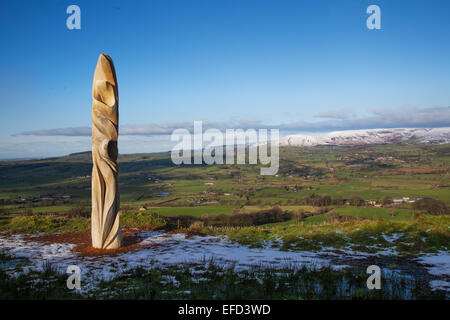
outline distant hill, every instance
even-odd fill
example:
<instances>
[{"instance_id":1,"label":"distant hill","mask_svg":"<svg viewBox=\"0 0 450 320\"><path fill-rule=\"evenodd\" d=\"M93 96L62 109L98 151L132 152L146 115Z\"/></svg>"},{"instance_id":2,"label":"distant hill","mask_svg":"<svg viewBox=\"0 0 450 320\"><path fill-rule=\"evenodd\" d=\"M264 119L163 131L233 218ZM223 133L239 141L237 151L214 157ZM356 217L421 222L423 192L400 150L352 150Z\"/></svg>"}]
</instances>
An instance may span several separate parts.
<instances>
[{"instance_id":1,"label":"distant hill","mask_svg":"<svg viewBox=\"0 0 450 320\"><path fill-rule=\"evenodd\" d=\"M85 151L83 152L72 153L68 155L70 156L85 155L89 155L89 156L93 153L90 151Z\"/></svg>"},{"instance_id":2,"label":"distant hill","mask_svg":"<svg viewBox=\"0 0 450 320\"><path fill-rule=\"evenodd\" d=\"M419 143L433 143L438 144L450 142L450 126L443 128L405 128L383 129L352 130L331 132L325 135L320 136L300 135L290 135L280 139L280 146L303 146L329 145L352 146L374 144L391 144L413 140Z\"/></svg>"}]
</instances>

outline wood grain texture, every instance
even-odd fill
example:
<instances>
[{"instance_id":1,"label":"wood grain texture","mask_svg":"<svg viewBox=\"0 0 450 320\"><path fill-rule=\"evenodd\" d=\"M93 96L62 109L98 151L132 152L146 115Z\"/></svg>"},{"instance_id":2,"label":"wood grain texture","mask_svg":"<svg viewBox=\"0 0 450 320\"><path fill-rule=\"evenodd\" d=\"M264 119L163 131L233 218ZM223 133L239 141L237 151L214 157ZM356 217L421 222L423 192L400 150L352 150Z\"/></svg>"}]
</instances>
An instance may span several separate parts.
<instances>
[{"instance_id":1,"label":"wood grain texture","mask_svg":"<svg viewBox=\"0 0 450 320\"><path fill-rule=\"evenodd\" d=\"M93 160L92 179L92 205L91 220L92 244L94 248L115 249L121 246L121 234L119 218L120 205L118 183L118 166L117 162L118 152L117 139L118 141L118 92L117 81L113 62L109 56L101 54L98 60L94 75L92 96L93 94L92 115L93 122L92 131L92 156Z\"/></svg>"}]
</instances>

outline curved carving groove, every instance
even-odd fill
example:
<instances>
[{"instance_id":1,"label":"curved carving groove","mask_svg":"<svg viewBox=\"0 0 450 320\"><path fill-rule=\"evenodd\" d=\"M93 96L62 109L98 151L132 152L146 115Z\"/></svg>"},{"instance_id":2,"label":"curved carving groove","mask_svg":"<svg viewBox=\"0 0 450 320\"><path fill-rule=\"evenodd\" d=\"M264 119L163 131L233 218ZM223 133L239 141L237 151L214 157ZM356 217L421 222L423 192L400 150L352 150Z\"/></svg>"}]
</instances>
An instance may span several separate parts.
<instances>
[{"instance_id":1,"label":"curved carving groove","mask_svg":"<svg viewBox=\"0 0 450 320\"><path fill-rule=\"evenodd\" d=\"M92 117L93 121L92 132L92 156L93 160L92 181L92 210L91 214L92 226L91 230L92 236L92 244L94 248L114 249L121 246L121 235L119 219L119 212L120 208L118 184L118 167L117 162L118 150L117 146L118 132L118 89L114 66L110 57L101 53L98 60L94 75L93 88L92 96L93 94Z\"/></svg>"}]
</instances>

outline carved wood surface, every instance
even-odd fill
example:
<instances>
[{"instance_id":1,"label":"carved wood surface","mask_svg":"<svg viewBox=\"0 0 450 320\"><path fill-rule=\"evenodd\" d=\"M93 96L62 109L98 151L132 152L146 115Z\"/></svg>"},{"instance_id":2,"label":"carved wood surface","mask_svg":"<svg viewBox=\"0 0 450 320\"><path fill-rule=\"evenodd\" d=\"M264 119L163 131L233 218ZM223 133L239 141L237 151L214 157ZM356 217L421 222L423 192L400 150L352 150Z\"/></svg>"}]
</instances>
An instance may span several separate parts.
<instances>
[{"instance_id":1,"label":"carved wood surface","mask_svg":"<svg viewBox=\"0 0 450 320\"><path fill-rule=\"evenodd\" d=\"M114 249L121 246L121 235L119 219L119 212L120 208L118 182L118 166L117 162L118 152L117 139L118 141L118 92L117 81L113 62L109 56L101 54L98 60L94 75L92 95L93 93L92 116L93 121L92 132L92 157L93 161L92 180L92 203L91 222L92 244L94 248Z\"/></svg>"}]
</instances>

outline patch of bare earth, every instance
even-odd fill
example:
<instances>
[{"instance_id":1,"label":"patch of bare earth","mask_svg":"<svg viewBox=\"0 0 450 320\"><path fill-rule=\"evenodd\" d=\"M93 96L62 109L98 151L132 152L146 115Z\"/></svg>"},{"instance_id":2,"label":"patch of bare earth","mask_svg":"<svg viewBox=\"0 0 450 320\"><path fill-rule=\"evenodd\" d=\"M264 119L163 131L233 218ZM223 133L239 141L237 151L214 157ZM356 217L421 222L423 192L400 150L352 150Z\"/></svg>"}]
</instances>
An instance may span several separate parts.
<instances>
[{"instance_id":1,"label":"patch of bare earth","mask_svg":"<svg viewBox=\"0 0 450 320\"><path fill-rule=\"evenodd\" d=\"M151 247L159 244L152 243L142 244L142 242L147 236L143 233L147 231L156 231L158 228L147 227L149 228L122 228L122 246L117 249L101 249L92 247L91 231L90 230L78 232L67 232L51 234L33 235L23 236L24 240L36 242L48 245L55 243L73 244L77 246L71 251L81 256L114 256L139 249ZM174 233L182 233L189 237L195 235L203 235L199 233L186 230L173 230L166 233L168 235Z\"/></svg>"},{"instance_id":2,"label":"patch of bare earth","mask_svg":"<svg viewBox=\"0 0 450 320\"><path fill-rule=\"evenodd\" d=\"M147 245L140 244L145 237L142 236L142 232L156 230L155 228L129 228L131 229L122 228L122 247L115 249L105 249L93 248L92 245L91 231L90 230L78 232L68 232L28 236L24 236L24 240L38 242L44 244L63 243L76 245L72 251L82 256L113 256L135 250L137 249L151 246L151 244Z\"/></svg>"}]
</instances>

